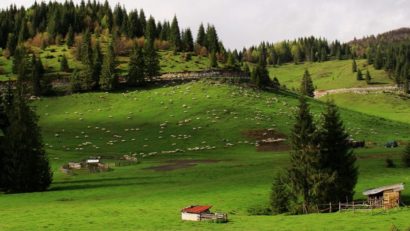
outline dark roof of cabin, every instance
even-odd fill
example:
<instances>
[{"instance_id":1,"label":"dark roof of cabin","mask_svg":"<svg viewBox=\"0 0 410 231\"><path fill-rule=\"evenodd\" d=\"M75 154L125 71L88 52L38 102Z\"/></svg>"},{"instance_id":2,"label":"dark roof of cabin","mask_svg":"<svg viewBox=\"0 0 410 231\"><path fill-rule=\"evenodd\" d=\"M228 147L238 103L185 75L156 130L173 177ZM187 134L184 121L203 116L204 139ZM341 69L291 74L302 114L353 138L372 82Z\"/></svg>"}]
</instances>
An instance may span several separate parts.
<instances>
[{"instance_id":1,"label":"dark roof of cabin","mask_svg":"<svg viewBox=\"0 0 410 231\"><path fill-rule=\"evenodd\" d=\"M392 185L379 187L377 188L369 189L363 192L363 195L367 195L366 196L378 194L382 192L392 190L397 192L400 191L404 190L404 185L403 183L399 183L399 184Z\"/></svg>"}]
</instances>

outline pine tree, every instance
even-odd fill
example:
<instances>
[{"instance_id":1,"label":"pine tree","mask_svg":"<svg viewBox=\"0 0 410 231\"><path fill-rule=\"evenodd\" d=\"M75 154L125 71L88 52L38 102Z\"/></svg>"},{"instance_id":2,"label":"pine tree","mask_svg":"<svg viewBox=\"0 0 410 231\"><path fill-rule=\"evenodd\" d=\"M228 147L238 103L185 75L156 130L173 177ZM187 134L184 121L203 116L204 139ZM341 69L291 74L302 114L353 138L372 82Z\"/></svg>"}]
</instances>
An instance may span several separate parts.
<instances>
[{"instance_id":1,"label":"pine tree","mask_svg":"<svg viewBox=\"0 0 410 231\"><path fill-rule=\"evenodd\" d=\"M352 71L353 73L357 72L357 66L356 61L357 60L353 59L352 64Z\"/></svg>"},{"instance_id":2,"label":"pine tree","mask_svg":"<svg viewBox=\"0 0 410 231\"><path fill-rule=\"evenodd\" d=\"M406 146L404 151L402 155L402 160L405 166L405 167L409 168L410 166L410 141Z\"/></svg>"},{"instance_id":3,"label":"pine tree","mask_svg":"<svg viewBox=\"0 0 410 231\"><path fill-rule=\"evenodd\" d=\"M189 52L193 52L194 49L193 38L191 30L189 28L185 30L183 34L182 40L184 51Z\"/></svg>"},{"instance_id":4,"label":"pine tree","mask_svg":"<svg viewBox=\"0 0 410 231\"><path fill-rule=\"evenodd\" d=\"M201 23L199 28L198 31L196 41L196 43L200 45L201 46L206 46L207 42L207 38L206 36L205 29L202 23Z\"/></svg>"},{"instance_id":5,"label":"pine tree","mask_svg":"<svg viewBox=\"0 0 410 231\"><path fill-rule=\"evenodd\" d=\"M36 96L40 96L42 93L42 89L41 82L43 78L44 71L44 67L43 66L40 58L37 58L33 53L32 57L32 61L31 65L32 67L31 74L32 90L32 94Z\"/></svg>"},{"instance_id":6,"label":"pine tree","mask_svg":"<svg viewBox=\"0 0 410 231\"><path fill-rule=\"evenodd\" d=\"M265 45L262 45L261 52L260 51L259 61L254 71L254 75L253 80L254 78L254 83L260 88L262 88L267 87L272 85L267 68L267 63L266 61L267 53Z\"/></svg>"},{"instance_id":7,"label":"pine tree","mask_svg":"<svg viewBox=\"0 0 410 231\"><path fill-rule=\"evenodd\" d=\"M371 83L371 78L372 80L369 70L366 71L365 79L368 85L369 84Z\"/></svg>"},{"instance_id":8,"label":"pine tree","mask_svg":"<svg viewBox=\"0 0 410 231\"><path fill-rule=\"evenodd\" d=\"M101 50L100 43L99 40L96 44L94 49L93 50L93 59L92 78L94 83L93 88L94 89L99 89L99 85L101 72L102 68L103 60L103 56Z\"/></svg>"},{"instance_id":9,"label":"pine tree","mask_svg":"<svg viewBox=\"0 0 410 231\"><path fill-rule=\"evenodd\" d=\"M154 44L146 44L145 47L144 55L145 61L145 68L146 66L145 72L146 76L151 80L155 77L159 76L160 72L159 58L158 54L153 45Z\"/></svg>"},{"instance_id":10,"label":"pine tree","mask_svg":"<svg viewBox=\"0 0 410 231\"><path fill-rule=\"evenodd\" d=\"M118 79L115 73L115 59L112 41L108 47L108 49L106 55L104 56L102 69L100 79L100 88L104 90L113 90L117 88L118 84Z\"/></svg>"},{"instance_id":11,"label":"pine tree","mask_svg":"<svg viewBox=\"0 0 410 231\"><path fill-rule=\"evenodd\" d=\"M306 96L313 97L314 97L314 87L310 74L308 70L305 70L305 72L302 79L300 90L301 94Z\"/></svg>"},{"instance_id":12,"label":"pine tree","mask_svg":"<svg viewBox=\"0 0 410 231\"><path fill-rule=\"evenodd\" d=\"M296 114L296 120L290 135L292 148L290 157L291 161L291 165L288 171L289 175L289 180L292 187L292 193L301 201L297 204L303 206L300 208L294 208L291 210L302 210L307 213L315 202L315 195L314 188L317 184L317 166L318 154L316 130L310 110L305 97L301 96L299 101L300 101L298 112Z\"/></svg>"},{"instance_id":13,"label":"pine tree","mask_svg":"<svg viewBox=\"0 0 410 231\"><path fill-rule=\"evenodd\" d=\"M170 40L174 49L174 51L180 51L181 49L181 36L179 27L177 18L175 15L174 17L171 24L171 33Z\"/></svg>"},{"instance_id":14,"label":"pine tree","mask_svg":"<svg viewBox=\"0 0 410 231\"><path fill-rule=\"evenodd\" d=\"M65 55L64 54L61 58L60 65L60 71L65 72L69 72L68 60L67 59Z\"/></svg>"},{"instance_id":15,"label":"pine tree","mask_svg":"<svg viewBox=\"0 0 410 231\"><path fill-rule=\"evenodd\" d=\"M216 30L214 26L208 25L206 33L207 37L207 42L206 46L209 51L212 52L219 52L219 39Z\"/></svg>"},{"instance_id":16,"label":"pine tree","mask_svg":"<svg viewBox=\"0 0 410 231\"><path fill-rule=\"evenodd\" d=\"M218 66L218 64L216 54L215 52L211 52L209 56L210 68L217 68Z\"/></svg>"},{"instance_id":17,"label":"pine tree","mask_svg":"<svg viewBox=\"0 0 410 231\"><path fill-rule=\"evenodd\" d=\"M363 80L363 76L362 73L360 69L358 69L357 74L357 80L359 80L359 81Z\"/></svg>"},{"instance_id":18,"label":"pine tree","mask_svg":"<svg viewBox=\"0 0 410 231\"><path fill-rule=\"evenodd\" d=\"M51 183L52 179L52 172L44 148L38 124L38 118L33 110L29 106L25 97L25 90L19 85L12 104L8 109L7 113L10 125L6 128L4 143L5 150L3 176L3 186L6 191L14 193L23 192L43 191L47 189Z\"/></svg>"},{"instance_id":19,"label":"pine tree","mask_svg":"<svg viewBox=\"0 0 410 231\"><path fill-rule=\"evenodd\" d=\"M150 43L154 43L156 36L156 26L154 18L151 15L148 21L145 32L145 37L147 42Z\"/></svg>"},{"instance_id":20,"label":"pine tree","mask_svg":"<svg viewBox=\"0 0 410 231\"><path fill-rule=\"evenodd\" d=\"M127 83L130 86L140 85L144 84L145 80L145 70L146 70L144 53L142 48L137 46L135 46L131 55L129 63L129 69Z\"/></svg>"},{"instance_id":21,"label":"pine tree","mask_svg":"<svg viewBox=\"0 0 410 231\"><path fill-rule=\"evenodd\" d=\"M81 60L84 65L92 65L92 52L91 39L91 35L88 29L84 32L81 47Z\"/></svg>"},{"instance_id":22,"label":"pine tree","mask_svg":"<svg viewBox=\"0 0 410 231\"><path fill-rule=\"evenodd\" d=\"M70 80L70 84L71 92L75 93L78 92L82 91L82 82L80 74L80 71L77 69L76 68L72 74L71 73Z\"/></svg>"},{"instance_id":23,"label":"pine tree","mask_svg":"<svg viewBox=\"0 0 410 231\"><path fill-rule=\"evenodd\" d=\"M329 175L333 175L333 178L330 184L320 190L322 195L320 197L321 202L326 203L330 202L334 203L347 200L352 201L354 193L354 188L357 182L358 175L358 171L355 165L356 159L348 142L349 135L346 132L337 107L333 102L328 102L326 110L322 115L323 123L318 133L319 139L320 155L319 168L324 169Z\"/></svg>"},{"instance_id":24,"label":"pine tree","mask_svg":"<svg viewBox=\"0 0 410 231\"><path fill-rule=\"evenodd\" d=\"M70 25L67 35L66 40L66 45L69 47L73 46L74 42L74 32L72 26Z\"/></svg>"},{"instance_id":25,"label":"pine tree","mask_svg":"<svg viewBox=\"0 0 410 231\"><path fill-rule=\"evenodd\" d=\"M272 187L270 198L270 200L271 210L273 214L280 214L291 211L291 203L295 200L294 196L291 192L291 190L289 187L289 180L285 174L283 173L278 173L275 177L273 182Z\"/></svg>"},{"instance_id":26,"label":"pine tree","mask_svg":"<svg viewBox=\"0 0 410 231\"><path fill-rule=\"evenodd\" d=\"M17 40L14 34L13 33L9 33L7 39L7 43L6 47L9 52L10 52L10 56L14 56L17 45Z\"/></svg>"},{"instance_id":27,"label":"pine tree","mask_svg":"<svg viewBox=\"0 0 410 231\"><path fill-rule=\"evenodd\" d=\"M15 50L13 58L12 67L12 71L14 74L18 74L21 70L23 70L22 66L25 61L26 57L26 51L23 45L21 43Z\"/></svg>"}]
</instances>

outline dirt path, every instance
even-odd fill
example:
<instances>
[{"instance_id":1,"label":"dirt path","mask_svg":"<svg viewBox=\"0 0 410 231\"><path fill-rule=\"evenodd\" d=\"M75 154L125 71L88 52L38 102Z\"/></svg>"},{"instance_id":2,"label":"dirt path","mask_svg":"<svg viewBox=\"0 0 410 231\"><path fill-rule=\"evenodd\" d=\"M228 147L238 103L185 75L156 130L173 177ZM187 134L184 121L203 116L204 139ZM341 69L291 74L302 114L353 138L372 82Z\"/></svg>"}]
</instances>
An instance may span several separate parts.
<instances>
[{"instance_id":1,"label":"dirt path","mask_svg":"<svg viewBox=\"0 0 410 231\"><path fill-rule=\"evenodd\" d=\"M329 94L346 93L365 94L369 93L369 92L388 91L396 91L400 89L396 86L384 86L382 87L373 87L353 88L344 88L328 90L321 90L315 91L315 98L319 98Z\"/></svg>"}]
</instances>

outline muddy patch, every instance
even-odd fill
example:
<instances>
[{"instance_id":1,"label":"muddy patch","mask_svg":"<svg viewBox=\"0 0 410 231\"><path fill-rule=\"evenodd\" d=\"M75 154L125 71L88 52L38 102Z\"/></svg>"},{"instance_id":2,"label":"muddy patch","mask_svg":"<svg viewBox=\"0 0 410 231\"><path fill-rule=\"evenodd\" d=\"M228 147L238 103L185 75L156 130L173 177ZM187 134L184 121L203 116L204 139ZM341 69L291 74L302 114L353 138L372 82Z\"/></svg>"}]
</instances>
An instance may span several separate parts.
<instances>
[{"instance_id":1,"label":"muddy patch","mask_svg":"<svg viewBox=\"0 0 410 231\"><path fill-rule=\"evenodd\" d=\"M288 144L287 137L285 134L275 131L277 130L271 129L262 129L258 130L254 130L244 131L242 134L246 137L251 139L256 140L256 147L257 151L283 151L290 150L290 145Z\"/></svg>"},{"instance_id":2,"label":"muddy patch","mask_svg":"<svg viewBox=\"0 0 410 231\"><path fill-rule=\"evenodd\" d=\"M145 170L164 171L172 171L174 170L188 168L196 166L198 164L203 164L201 163L209 164L221 162L218 160L171 160L164 163L168 163L166 164L157 166L147 167L149 168L144 168Z\"/></svg>"}]
</instances>

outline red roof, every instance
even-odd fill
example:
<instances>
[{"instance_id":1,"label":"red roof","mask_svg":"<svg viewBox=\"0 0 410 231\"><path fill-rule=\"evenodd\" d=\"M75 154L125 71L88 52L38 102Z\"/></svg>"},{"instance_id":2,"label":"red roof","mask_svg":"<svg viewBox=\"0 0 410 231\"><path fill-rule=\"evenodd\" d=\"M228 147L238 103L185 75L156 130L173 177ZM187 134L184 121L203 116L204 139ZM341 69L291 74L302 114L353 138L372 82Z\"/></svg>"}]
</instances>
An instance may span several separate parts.
<instances>
[{"instance_id":1,"label":"red roof","mask_svg":"<svg viewBox=\"0 0 410 231\"><path fill-rule=\"evenodd\" d=\"M210 209L213 206L192 206L182 209L182 212L198 214L202 213Z\"/></svg>"}]
</instances>

